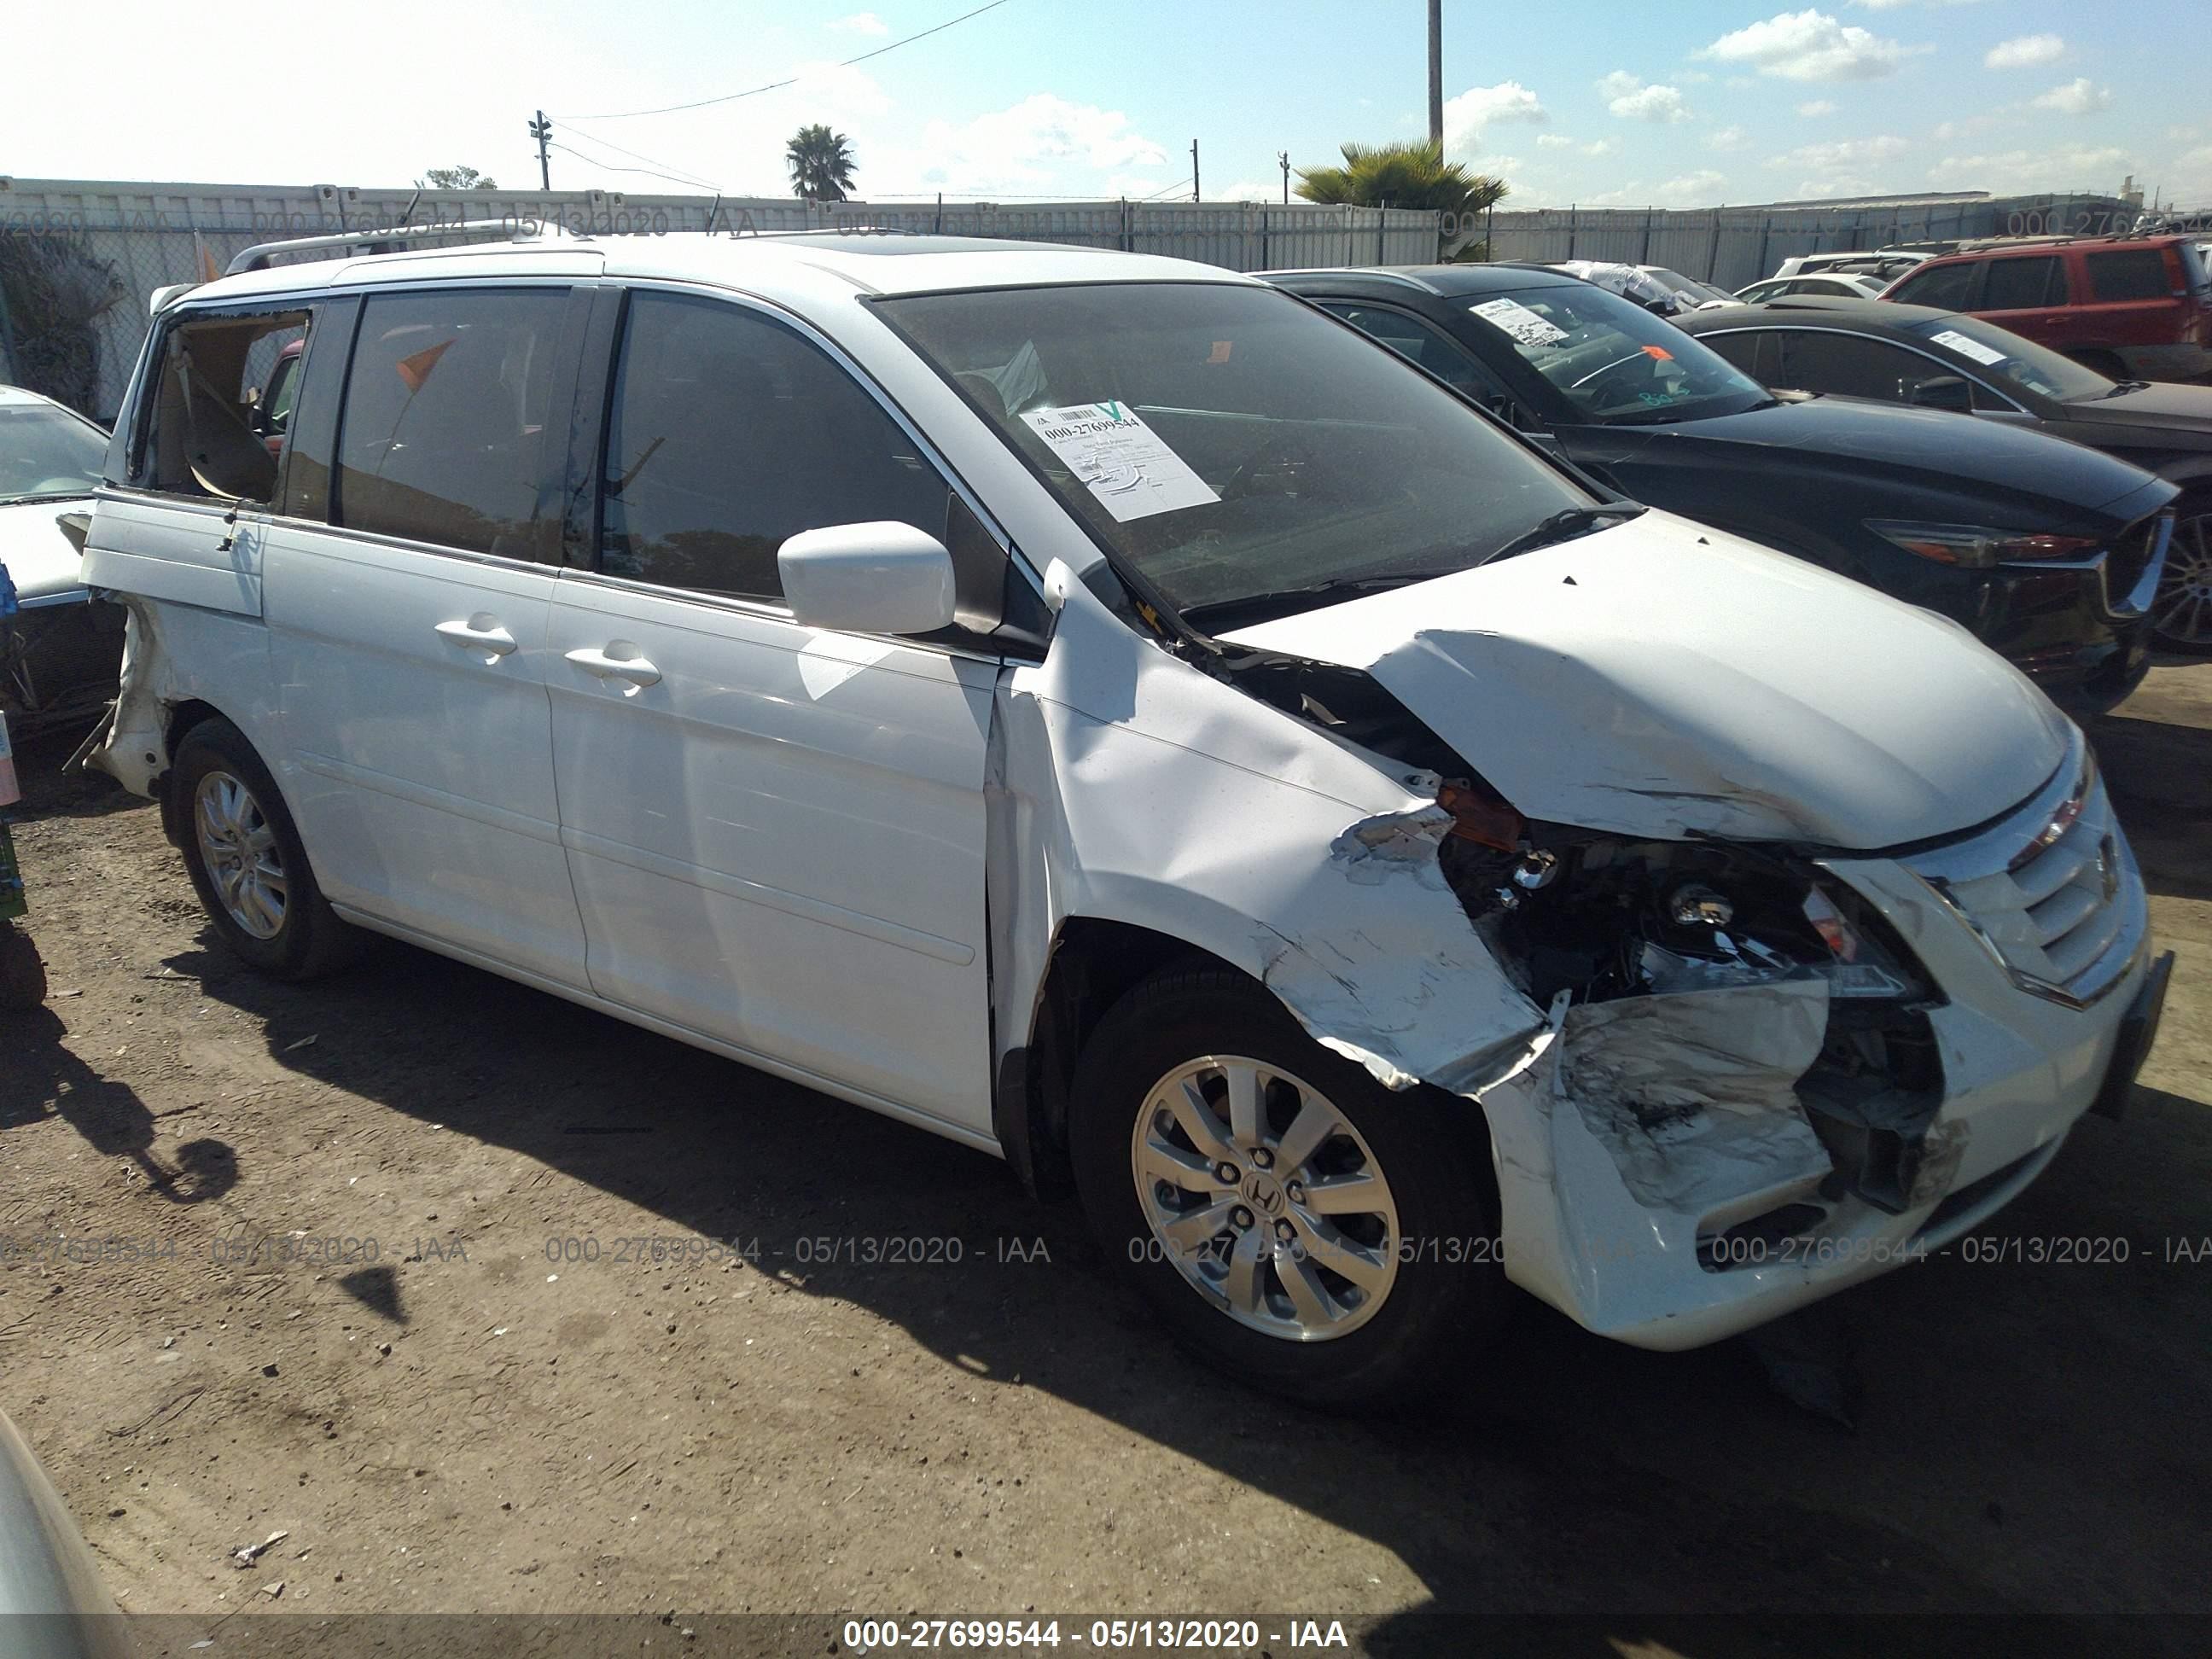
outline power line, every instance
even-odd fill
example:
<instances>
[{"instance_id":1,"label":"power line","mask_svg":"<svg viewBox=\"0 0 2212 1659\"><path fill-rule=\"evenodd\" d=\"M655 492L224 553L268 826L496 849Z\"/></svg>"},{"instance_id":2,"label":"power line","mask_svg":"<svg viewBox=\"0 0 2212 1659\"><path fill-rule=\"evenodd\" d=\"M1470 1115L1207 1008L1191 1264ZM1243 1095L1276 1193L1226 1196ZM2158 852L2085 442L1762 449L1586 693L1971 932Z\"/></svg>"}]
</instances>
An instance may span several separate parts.
<instances>
[{"instance_id":1,"label":"power line","mask_svg":"<svg viewBox=\"0 0 2212 1659\"><path fill-rule=\"evenodd\" d=\"M675 164L625 148L595 133L586 134L572 123L564 123L564 129L573 136L583 136L591 143L626 156L634 161L648 164L649 169L663 169L661 176L671 177L685 171ZM718 191L722 187L698 173L689 174L690 183L702 183ZM617 171L630 171L608 164L594 162Z\"/></svg>"},{"instance_id":2,"label":"power line","mask_svg":"<svg viewBox=\"0 0 2212 1659\"><path fill-rule=\"evenodd\" d=\"M793 85L802 77L794 76L772 83L728 94L666 106L626 112L603 112L580 117L562 117L562 120L629 118L686 111L732 101ZM1006 3L1008 0L989 0L988 3L933 27L840 63L837 67L853 66L934 34Z\"/></svg>"},{"instance_id":3,"label":"power line","mask_svg":"<svg viewBox=\"0 0 2212 1659\"><path fill-rule=\"evenodd\" d=\"M607 163L586 155L556 140L548 140L550 148L561 150L586 161L588 165L607 171L649 176L685 186L690 189L714 188L709 182L692 178L684 178L648 168L625 167Z\"/></svg>"}]
</instances>

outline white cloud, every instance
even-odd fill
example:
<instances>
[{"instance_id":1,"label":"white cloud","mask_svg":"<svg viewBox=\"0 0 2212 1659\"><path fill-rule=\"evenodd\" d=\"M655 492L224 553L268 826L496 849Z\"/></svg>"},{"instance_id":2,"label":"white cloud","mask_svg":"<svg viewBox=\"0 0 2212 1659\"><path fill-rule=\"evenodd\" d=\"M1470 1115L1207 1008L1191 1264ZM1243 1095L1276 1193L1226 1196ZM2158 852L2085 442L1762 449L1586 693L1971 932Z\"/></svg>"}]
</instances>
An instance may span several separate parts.
<instances>
[{"instance_id":1,"label":"white cloud","mask_svg":"<svg viewBox=\"0 0 2212 1659\"><path fill-rule=\"evenodd\" d=\"M1944 187L2060 191L2081 188L2112 189L2132 167L2128 151L2114 147L2098 149L2069 146L2039 152L2021 149L1973 155L1946 156L1928 170L1929 181Z\"/></svg>"},{"instance_id":2,"label":"white cloud","mask_svg":"<svg viewBox=\"0 0 2212 1659\"><path fill-rule=\"evenodd\" d=\"M1568 136L1554 133L1538 134L1536 143L1540 148L1554 149L1571 147L1577 142Z\"/></svg>"},{"instance_id":3,"label":"white cloud","mask_svg":"<svg viewBox=\"0 0 2212 1659\"><path fill-rule=\"evenodd\" d=\"M1601 138L1582 146L1581 153L1586 156L1597 157L1613 153L1615 147L1611 140Z\"/></svg>"},{"instance_id":4,"label":"white cloud","mask_svg":"<svg viewBox=\"0 0 2212 1659\"><path fill-rule=\"evenodd\" d=\"M1462 155L1476 150L1486 129L1492 125L1518 122L1542 125L1549 116L1534 93L1516 81L1508 81L1492 86L1473 88L1445 101L1443 111L1446 153Z\"/></svg>"},{"instance_id":5,"label":"white cloud","mask_svg":"<svg viewBox=\"0 0 2212 1659\"><path fill-rule=\"evenodd\" d=\"M1747 148L1751 141L1746 129L1741 125L1732 125L1715 131L1705 141L1706 148L1717 151L1734 151Z\"/></svg>"},{"instance_id":6,"label":"white cloud","mask_svg":"<svg viewBox=\"0 0 2212 1659\"><path fill-rule=\"evenodd\" d=\"M1650 84L1623 70L1611 72L1596 83L1600 94L1607 99L1608 110L1615 118L1659 123L1678 123L1692 118L1679 88L1664 84Z\"/></svg>"},{"instance_id":7,"label":"white cloud","mask_svg":"<svg viewBox=\"0 0 2212 1659\"><path fill-rule=\"evenodd\" d=\"M882 36L890 33L890 26L872 11L863 11L835 21L830 26L836 29L868 36Z\"/></svg>"},{"instance_id":8,"label":"white cloud","mask_svg":"<svg viewBox=\"0 0 2212 1659\"><path fill-rule=\"evenodd\" d=\"M1765 75L1800 81L1839 81L1877 78L1893 73L1907 56L1933 48L1911 47L1856 26L1844 25L1832 15L1809 9L1796 13L1783 13L1722 36L1697 55L1717 61L1752 65Z\"/></svg>"},{"instance_id":9,"label":"white cloud","mask_svg":"<svg viewBox=\"0 0 2212 1659\"><path fill-rule=\"evenodd\" d=\"M2063 38L2056 34L2040 33L2008 39L1990 48L1984 58L1984 66L1991 70L2008 70L2035 66L2056 61L2064 54L2065 47Z\"/></svg>"},{"instance_id":10,"label":"white cloud","mask_svg":"<svg viewBox=\"0 0 2212 1659\"><path fill-rule=\"evenodd\" d=\"M1829 116L1837 112L1838 106L1834 101L1828 100L1814 100L1796 105L1796 113L1802 117L1809 118L1819 118Z\"/></svg>"},{"instance_id":11,"label":"white cloud","mask_svg":"<svg viewBox=\"0 0 2212 1659\"><path fill-rule=\"evenodd\" d=\"M1885 136L1803 145L1771 160L1767 165L1826 173L1864 168L1868 164L1890 161L1911 149L1910 142L1901 137Z\"/></svg>"},{"instance_id":12,"label":"white cloud","mask_svg":"<svg viewBox=\"0 0 2212 1659\"><path fill-rule=\"evenodd\" d=\"M819 120L884 114L891 106L891 101L872 76L859 69L826 61L802 63L794 72L795 82L787 94L787 99L821 109L822 113L811 118Z\"/></svg>"},{"instance_id":13,"label":"white cloud","mask_svg":"<svg viewBox=\"0 0 2212 1659\"><path fill-rule=\"evenodd\" d=\"M2095 85L2087 77L2081 77L2057 87L2029 100L2033 106L2069 116L2083 116L2100 112L2109 107L2113 100L2111 88Z\"/></svg>"},{"instance_id":14,"label":"white cloud","mask_svg":"<svg viewBox=\"0 0 2212 1659\"><path fill-rule=\"evenodd\" d=\"M1211 187L1207 188L1206 194L1210 199L1233 201L1279 202L1281 194L1280 179L1272 183L1247 180L1241 180L1217 191Z\"/></svg>"},{"instance_id":15,"label":"white cloud","mask_svg":"<svg viewBox=\"0 0 2212 1659\"><path fill-rule=\"evenodd\" d=\"M1652 206L1686 207L1711 206L1719 202L1727 183L1726 175L1709 168L1682 174L1650 186L1634 179L1615 190L1581 198L1587 204L1594 206Z\"/></svg>"},{"instance_id":16,"label":"white cloud","mask_svg":"<svg viewBox=\"0 0 2212 1659\"><path fill-rule=\"evenodd\" d=\"M1097 193L1099 185L1068 174L1093 170L1133 187L1142 178L1132 170L1164 166L1170 159L1165 147L1131 129L1127 114L1039 92L1008 107L957 125L938 118L927 123L918 144L903 149L887 146L868 159L872 164L867 186L886 194L943 190L950 193L1033 192L1041 186L1080 197Z\"/></svg>"}]
</instances>

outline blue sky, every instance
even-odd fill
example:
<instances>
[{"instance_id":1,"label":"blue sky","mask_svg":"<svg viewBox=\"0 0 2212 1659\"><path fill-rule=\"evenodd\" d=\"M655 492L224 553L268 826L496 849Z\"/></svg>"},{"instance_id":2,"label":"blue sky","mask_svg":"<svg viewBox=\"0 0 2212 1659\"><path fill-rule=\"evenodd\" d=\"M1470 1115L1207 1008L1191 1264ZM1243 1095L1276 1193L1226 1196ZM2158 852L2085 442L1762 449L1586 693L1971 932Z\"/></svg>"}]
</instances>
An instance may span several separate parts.
<instances>
[{"instance_id":1,"label":"blue sky","mask_svg":"<svg viewBox=\"0 0 2212 1659\"><path fill-rule=\"evenodd\" d=\"M602 3L434 5L419 0L243 12L269 27L232 30L184 63L153 40L216 12L109 0L90 40L83 8L31 7L10 23L16 64L105 62L97 74L13 76L2 167L19 176L400 185L427 166L465 161L515 186L536 182L526 118L541 106L556 120L556 186L676 190L657 171L737 194L785 194L782 140L802 121L825 120L850 137L861 196L1169 196L1188 185L1190 141L1199 140L1206 196L1279 196L1279 150L1299 167L1332 160L1341 141L1419 136L1426 126L1423 0L1322 4L1306 0L1017 0L862 64L840 64L966 11L979 0L871 0L870 7L695 0L621 9ZM1766 0L1444 0L1446 123L1452 153L1510 181L1513 205L1698 205L1920 189L2115 189L2128 173L2190 205L2212 205L2212 112L2202 112L2205 0L2141 0L2098 8L2060 0L1834 0L1795 10ZM700 100L789 77L793 87L687 112L617 119L623 112Z\"/></svg>"}]
</instances>

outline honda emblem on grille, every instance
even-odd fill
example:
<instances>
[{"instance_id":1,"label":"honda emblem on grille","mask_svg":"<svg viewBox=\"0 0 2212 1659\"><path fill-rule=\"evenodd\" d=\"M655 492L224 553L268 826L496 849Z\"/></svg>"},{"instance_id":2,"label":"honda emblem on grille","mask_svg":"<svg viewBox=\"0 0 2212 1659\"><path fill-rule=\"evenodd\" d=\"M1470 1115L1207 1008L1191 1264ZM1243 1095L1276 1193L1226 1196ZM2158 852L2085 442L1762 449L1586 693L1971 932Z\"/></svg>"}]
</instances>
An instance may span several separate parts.
<instances>
[{"instance_id":1,"label":"honda emblem on grille","mask_svg":"<svg viewBox=\"0 0 2212 1659\"><path fill-rule=\"evenodd\" d=\"M2117 896L2120 883L2120 874L2115 839L2108 834L2100 841L2097 858L2097 870L2100 878L2103 901L2109 904Z\"/></svg>"}]
</instances>

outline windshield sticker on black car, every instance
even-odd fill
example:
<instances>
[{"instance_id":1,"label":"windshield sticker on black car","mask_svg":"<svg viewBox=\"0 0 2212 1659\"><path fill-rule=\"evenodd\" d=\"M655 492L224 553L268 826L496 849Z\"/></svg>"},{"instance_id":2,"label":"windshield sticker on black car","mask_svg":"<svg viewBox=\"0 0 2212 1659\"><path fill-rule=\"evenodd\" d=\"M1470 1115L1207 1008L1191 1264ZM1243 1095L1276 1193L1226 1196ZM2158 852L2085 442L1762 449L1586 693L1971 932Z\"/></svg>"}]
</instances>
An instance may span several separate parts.
<instances>
[{"instance_id":1,"label":"windshield sticker on black car","mask_svg":"<svg viewBox=\"0 0 2212 1659\"><path fill-rule=\"evenodd\" d=\"M1984 366L1994 366L2005 361L2006 354L1954 331L1947 330L1936 332L1929 337L1932 342L1947 347Z\"/></svg>"},{"instance_id":2,"label":"windshield sticker on black car","mask_svg":"<svg viewBox=\"0 0 2212 1659\"><path fill-rule=\"evenodd\" d=\"M1117 522L1127 522L1165 512L1217 502L1218 495L1124 403L1109 401L1026 411L1019 417L1064 461Z\"/></svg>"},{"instance_id":3,"label":"windshield sticker on black car","mask_svg":"<svg viewBox=\"0 0 2212 1659\"><path fill-rule=\"evenodd\" d=\"M1498 298L1471 306L1470 312L1504 331L1519 344L1534 347L1551 346L1568 337L1567 331L1551 323L1520 302L1510 298Z\"/></svg>"}]
</instances>

